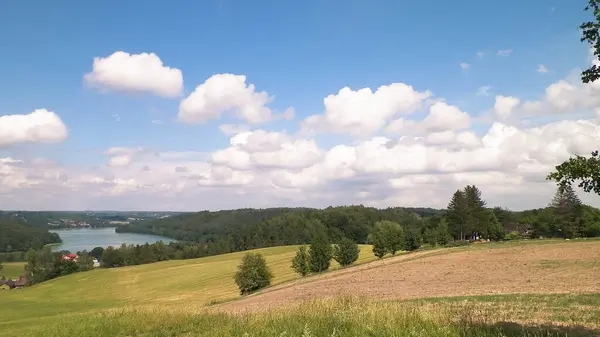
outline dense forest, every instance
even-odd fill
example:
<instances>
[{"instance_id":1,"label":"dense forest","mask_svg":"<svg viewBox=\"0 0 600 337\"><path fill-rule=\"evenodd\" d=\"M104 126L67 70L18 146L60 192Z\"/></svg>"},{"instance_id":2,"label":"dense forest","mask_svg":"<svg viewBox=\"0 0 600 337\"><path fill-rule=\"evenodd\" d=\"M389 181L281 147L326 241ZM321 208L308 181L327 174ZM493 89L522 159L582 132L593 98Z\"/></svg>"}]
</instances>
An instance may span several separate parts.
<instances>
[{"instance_id":1,"label":"dense forest","mask_svg":"<svg viewBox=\"0 0 600 337\"><path fill-rule=\"evenodd\" d=\"M48 232L46 228L28 225L18 218L13 216L0 216L0 252L5 253L25 251L31 248L38 249L47 244L56 243L60 243L61 240L58 234Z\"/></svg>"},{"instance_id":2,"label":"dense forest","mask_svg":"<svg viewBox=\"0 0 600 337\"><path fill-rule=\"evenodd\" d=\"M398 207L382 209L360 206L329 207L324 209L293 208L243 209L212 212L207 211L183 214L163 219L139 222L118 228L117 231L156 234L173 238L185 242L200 243L212 251L229 252L279 245L302 244L308 242L316 231L324 230L333 242L346 237L358 243L368 243L368 235L377 221L386 220L396 222L419 235L422 239L431 241L433 236L445 237L449 240L471 240L481 238L496 240L504 239L508 233L513 237L537 238L542 237L562 237L567 238L600 236L600 210L582 204L569 187L564 193L559 190L547 208L515 212L498 207L488 208L477 186L467 186L462 190L455 191L446 210L439 210L428 208L404 208Z\"/></svg>"}]
</instances>

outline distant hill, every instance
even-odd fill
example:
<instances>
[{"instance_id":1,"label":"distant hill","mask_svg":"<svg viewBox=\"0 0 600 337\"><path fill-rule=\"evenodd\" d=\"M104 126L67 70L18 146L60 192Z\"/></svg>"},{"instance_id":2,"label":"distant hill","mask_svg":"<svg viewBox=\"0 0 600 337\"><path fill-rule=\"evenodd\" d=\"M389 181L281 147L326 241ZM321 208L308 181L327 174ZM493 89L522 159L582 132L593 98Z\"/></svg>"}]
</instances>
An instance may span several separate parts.
<instances>
[{"instance_id":1,"label":"distant hill","mask_svg":"<svg viewBox=\"0 0 600 337\"><path fill-rule=\"evenodd\" d=\"M219 242L227 247L218 250L226 252L281 245L302 244L307 243L317 231L325 231L333 241L345 236L364 244L375 221L384 220L396 221L408 226L418 227L422 223L421 216L415 212L401 208L380 209L361 206L342 206L323 209L293 208L241 209L212 212L208 211L183 214L157 220L136 222L129 226L118 227L117 232L131 232L161 235L183 241L212 243ZM422 214L428 215L435 212L430 209L416 209Z\"/></svg>"},{"instance_id":2,"label":"distant hill","mask_svg":"<svg viewBox=\"0 0 600 337\"><path fill-rule=\"evenodd\" d=\"M25 225L20 218L12 216L2 216L0 219L0 252L27 251L29 248L38 249L47 244L62 242L58 234L48 232L47 228Z\"/></svg>"}]
</instances>

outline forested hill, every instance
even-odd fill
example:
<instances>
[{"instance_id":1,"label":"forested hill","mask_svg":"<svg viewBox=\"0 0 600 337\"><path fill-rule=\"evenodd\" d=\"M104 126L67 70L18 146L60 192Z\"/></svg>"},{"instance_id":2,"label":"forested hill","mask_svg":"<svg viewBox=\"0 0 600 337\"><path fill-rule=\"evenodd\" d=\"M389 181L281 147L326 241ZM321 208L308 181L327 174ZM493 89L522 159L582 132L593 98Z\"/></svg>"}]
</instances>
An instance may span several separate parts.
<instances>
[{"instance_id":1,"label":"forested hill","mask_svg":"<svg viewBox=\"0 0 600 337\"><path fill-rule=\"evenodd\" d=\"M323 209L292 208L242 209L213 212L206 211L195 213L183 214L153 221L147 221L135 223L130 226L117 227L117 231L124 232L151 233L191 242L216 242L221 239L225 238L234 244L233 250L248 249L283 244L297 244L307 242L312 236L316 230L326 230L331 238L346 236L358 242L365 242L374 222L381 220L396 221L408 226L412 224L416 226L420 219L419 215L411 210L400 208L379 209L361 206L342 206ZM436 214L434 209L414 209L427 215Z\"/></svg>"},{"instance_id":2,"label":"forested hill","mask_svg":"<svg viewBox=\"0 0 600 337\"><path fill-rule=\"evenodd\" d=\"M21 222L19 218L11 216L0 216L0 252L26 251L30 248L38 249L47 244L54 243L60 243L61 240L58 234L48 232L47 228L27 225Z\"/></svg>"}]
</instances>

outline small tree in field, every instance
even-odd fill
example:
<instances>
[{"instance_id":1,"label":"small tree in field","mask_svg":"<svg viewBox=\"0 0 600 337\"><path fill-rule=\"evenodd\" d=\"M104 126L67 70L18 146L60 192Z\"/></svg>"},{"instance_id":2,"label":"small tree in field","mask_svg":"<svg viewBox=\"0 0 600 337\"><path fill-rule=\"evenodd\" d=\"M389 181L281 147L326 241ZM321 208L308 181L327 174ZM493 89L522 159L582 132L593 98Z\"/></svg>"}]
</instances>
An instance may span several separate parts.
<instances>
[{"instance_id":1,"label":"small tree in field","mask_svg":"<svg viewBox=\"0 0 600 337\"><path fill-rule=\"evenodd\" d=\"M352 240L348 238L344 238L338 244L334 246L333 257L342 267L351 265L358 260L360 250L357 244Z\"/></svg>"},{"instance_id":2,"label":"small tree in field","mask_svg":"<svg viewBox=\"0 0 600 337\"><path fill-rule=\"evenodd\" d=\"M249 294L270 285L273 276L268 267L265 259L261 254L255 253L248 253L244 255L241 265L240 263L238 270L235 275L235 281L239 288L241 295Z\"/></svg>"},{"instance_id":3,"label":"small tree in field","mask_svg":"<svg viewBox=\"0 0 600 337\"><path fill-rule=\"evenodd\" d=\"M419 249L421 245L421 238L413 231L408 230L405 235L404 242L404 250L407 251L413 251Z\"/></svg>"},{"instance_id":4,"label":"small tree in field","mask_svg":"<svg viewBox=\"0 0 600 337\"><path fill-rule=\"evenodd\" d=\"M332 248L328 238L325 233L318 233L314 238L310 246L310 254L309 263L310 271L315 273L325 271L329 269L330 264L332 257Z\"/></svg>"},{"instance_id":5,"label":"small tree in field","mask_svg":"<svg viewBox=\"0 0 600 337\"><path fill-rule=\"evenodd\" d=\"M386 242L383 231L373 231L373 232L369 234L368 238L369 242L372 246L372 250L375 256L379 258L383 258L386 255L387 251Z\"/></svg>"},{"instance_id":6,"label":"small tree in field","mask_svg":"<svg viewBox=\"0 0 600 337\"><path fill-rule=\"evenodd\" d=\"M292 267L296 273L302 276L305 276L310 273L310 269L309 262L310 257L308 252L306 246L301 246L292 261Z\"/></svg>"}]
</instances>

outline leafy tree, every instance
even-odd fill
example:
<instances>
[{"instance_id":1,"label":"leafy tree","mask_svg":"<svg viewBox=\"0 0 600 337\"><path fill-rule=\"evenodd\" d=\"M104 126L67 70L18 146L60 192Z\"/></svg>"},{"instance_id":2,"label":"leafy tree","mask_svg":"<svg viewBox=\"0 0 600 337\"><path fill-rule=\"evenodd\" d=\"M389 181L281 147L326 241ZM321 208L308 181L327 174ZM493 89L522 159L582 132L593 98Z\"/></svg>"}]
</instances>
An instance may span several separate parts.
<instances>
[{"instance_id":1,"label":"leafy tree","mask_svg":"<svg viewBox=\"0 0 600 337\"><path fill-rule=\"evenodd\" d=\"M452 238L448 225L445 219L443 217L435 229L435 239L437 244L442 245L446 245Z\"/></svg>"},{"instance_id":2,"label":"leafy tree","mask_svg":"<svg viewBox=\"0 0 600 337\"><path fill-rule=\"evenodd\" d=\"M405 232L404 243L404 250L407 251L413 251L419 249L421 246L421 238L414 231L410 230L409 230Z\"/></svg>"},{"instance_id":3,"label":"leafy tree","mask_svg":"<svg viewBox=\"0 0 600 337\"><path fill-rule=\"evenodd\" d=\"M600 195L600 158L599 151L594 151L589 158L578 155L570 158L561 164L555 167L555 171L549 174L546 178L557 182L559 188L563 189L570 185L576 181L580 181L578 187L582 188L586 192L593 192ZM600 72L600 67L595 70Z\"/></svg>"},{"instance_id":4,"label":"leafy tree","mask_svg":"<svg viewBox=\"0 0 600 337\"><path fill-rule=\"evenodd\" d=\"M121 250L110 246L104 250L101 260L102 262L102 266L106 268L111 268L125 266L125 261Z\"/></svg>"},{"instance_id":5,"label":"leafy tree","mask_svg":"<svg viewBox=\"0 0 600 337\"><path fill-rule=\"evenodd\" d=\"M579 235L580 220L582 203L570 185L565 185L563 188L559 187L550 204L556 215L560 228L558 229L562 232L562 236L566 238L572 238Z\"/></svg>"},{"instance_id":6,"label":"leafy tree","mask_svg":"<svg viewBox=\"0 0 600 337\"><path fill-rule=\"evenodd\" d=\"M403 248L404 240L404 233L402 227L398 223L384 220L375 224L376 229L379 226L383 232L386 243L386 250L393 255L398 251L399 251Z\"/></svg>"},{"instance_id":7,"label":"leafy tree","mask_svg":"<svg viewBox=\"0 0 600 337\"><path fill-rule=\"evenodd\" d=\"M310 269L309 262L310 257L306 246L301 246L295 256L292 260L292 267L296 273L302 276L306 276L310 273Z\"/></svg>"},{"instance_id":8,"label":"leafy tree","mask_svg":"<svg viewBox=\"0 0 600 337\"><path fill-rule=\"evenodd\" d=\"M387 243L385 237L385 233L381 230L375 230L369 234L368 238L369 242L372 246L372 250L375 256L379 258L383 258L387 253Z\"/></svg>"},{"instance_id":9,"label":"leafy tree","mask_svg":"<svg viewBox=\"0 0 600 337\"><path fill-rule=\"evenodd\" d=\"M351 265L358 260L359 255L360 251L358 244L352 240L348 238L343 238L338 244L334 246L333 257L342 267Z\"/></svg>"},{"instance_id":10,"label":"leafy tree","mask_svg":"<svg viewBox=\"0 0 600 337\"><path fill-rule=\"evenodd\" d=\"M593 11L594 21L590 21L582 23L579 28L582 30L582 35L581 42L586 41L592 46L594 56L600 59L600 0L589 0L587 6L583 9L586 11ZM594 64L582 72L581 77L583 83L588 83L596 81L600 76L600 68L595 61Z\"/></svg>"},{"instance_id":11,"label":"leafy tree","mask_svg":"<svg viewBox=\"0 0 600 337\"><path fill-rule=\"evenodd\" d=\"M78 256L77 263L79 271L88 271L93 269L93 257L90 255L85 251L78 253Z\"/></svg>"},{"instance_id":12,"label":"leafy tree","mask_svg":"<svg viewBox=\"0 0 600 337\"><path fill-rule=\"evenodd\" d=\"M96 259L100 260L104 251L104 248L102 247L95 247L90 251L89 255Z\"/></svg>"},{"instance_id":13,"label":"leafy tree","mask_svg":"<svg viewBox=\"0 0 600 337\"><path fill-rule=\"evenodd\" d=\"M310 271L315 273L325 271L329 269L332 256L332 248L328 238L326 234L322 233L317 233L311 243L310 248L310 252L309 263Z\"/></svg>"},{"instance_id":14,"label":"leafy tree","mask_svg":"<svg viewBox=\"0 0 600 337\"><path fill-rule=\"evenodd\" d=\"M270 285L273 276L267 265L264 257L258 253L246 253L243 258L242 262L239 266L234 279L240 290L241 295L249 294Z\"/></svg>"}]
</instances>

